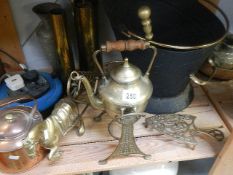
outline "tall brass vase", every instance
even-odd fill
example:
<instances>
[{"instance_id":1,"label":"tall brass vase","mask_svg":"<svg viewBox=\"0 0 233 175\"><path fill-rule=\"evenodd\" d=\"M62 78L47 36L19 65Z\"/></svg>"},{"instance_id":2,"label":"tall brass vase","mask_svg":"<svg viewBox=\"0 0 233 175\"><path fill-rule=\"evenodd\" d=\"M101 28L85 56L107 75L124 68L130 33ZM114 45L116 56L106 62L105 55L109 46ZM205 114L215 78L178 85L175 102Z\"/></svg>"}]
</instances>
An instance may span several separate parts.
<instances>
[{"instance_id":1,"label":"tall brass vase","mask_svg":"<svg viewBox=\"0 0 233 175\"><path fill-rule=\"evenodd\" d=\"M33 11L41 18L42 22L37 31L37 35L39 39L41 45L51 65L52 65L53 71L56 75L62 79L63 83L66 83L67 79L68 79L69 75L74 68L74 64L71 50L69 46L69 42L68 41L66 28L65 24L64 11L59 4L53 3L43 3L37 5L33 7Z\"/></svg>"},{"instance_id":2,"label":"tall brass vase","mask_svg":"<svg viewBox=\"0 0 233 175\"><path fill-rule=\"evenodd\" d=\"M65 24L64 15L64 10L62 9L55 9L51 11L51 20L54 34L57 52L59 56L60 60L61 67L62 71L62 75L61 76L63 81L66 82L68 79L70 74L74 69L74 63L72 54L68 39L67 32Z\"/></svg>"},{"instance_id":3,"label":"tall brass vase","mask_svg":"<svg viewBox=\"0 0 233 175\"><path fill-rule=\"evenodd\" d=\"M98 70L92 58L92 53L96 50L97 46L96 31L96 20L95 15L96 17L96 12L94 7L91 1L85 0L79 1L81 0L77 0L73 2L74 9L75 21L77 32L77 37L79 53L80 59L79 58L80 70L83 71L92 71L97 72Z\"/></svg>"}]
</instances>

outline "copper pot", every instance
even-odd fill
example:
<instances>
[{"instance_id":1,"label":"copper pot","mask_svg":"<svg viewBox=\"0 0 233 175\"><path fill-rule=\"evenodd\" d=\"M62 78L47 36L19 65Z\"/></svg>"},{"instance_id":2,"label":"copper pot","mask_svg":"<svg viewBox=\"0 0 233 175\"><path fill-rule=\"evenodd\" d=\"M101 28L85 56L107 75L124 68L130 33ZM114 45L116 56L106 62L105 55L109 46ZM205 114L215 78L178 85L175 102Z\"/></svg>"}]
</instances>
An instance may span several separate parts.
<instances>
[{"instance_id":1,"label":"copper pot","mask_svg":"<svg viewBox=\"0 0 233 175\"><path fill-rule=\"evenodd\" d=\"M32 99L29 97L20 97L18 98L8 98L0 101L1 112L0 113L0 171L7 173L16 173L20 172L25 171L32 167L36 164L41 160L42 160L45 155L45 150L38 145L37 148L37 156L33 158L29 157L24 147L23 146L23 142L28 133L31 129L34 126L38 123L42 121L42 116L37 110L36 101L34 107L17 106L15 107L5 108L4 106L20 101L25 100Z\"/></svg>"}]
</instances>

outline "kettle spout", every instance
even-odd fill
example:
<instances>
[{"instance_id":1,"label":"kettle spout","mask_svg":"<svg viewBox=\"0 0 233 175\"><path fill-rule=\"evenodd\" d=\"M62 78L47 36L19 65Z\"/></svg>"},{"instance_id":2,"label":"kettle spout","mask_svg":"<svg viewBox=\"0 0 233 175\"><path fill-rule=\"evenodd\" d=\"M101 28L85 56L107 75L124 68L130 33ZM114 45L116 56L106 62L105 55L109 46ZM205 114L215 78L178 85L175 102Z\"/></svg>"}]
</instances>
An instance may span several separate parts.
<instances>
[{"instance_id":1,"label":"kettle spout","mask_svg":"<svg viewBox=\"0 0 233 175\"><path fill-rule=\"evenodd\" d=\"M71 74L71 79L75 81L81 81L84 86L86 90L89 101L92 107L96 109L102 109L104 108L103 103L97 96L96 98L95 92L93 90L91 85L89 81L84 75L80 75L78 72L74 71Z\"/></svg>"}]
</instances>

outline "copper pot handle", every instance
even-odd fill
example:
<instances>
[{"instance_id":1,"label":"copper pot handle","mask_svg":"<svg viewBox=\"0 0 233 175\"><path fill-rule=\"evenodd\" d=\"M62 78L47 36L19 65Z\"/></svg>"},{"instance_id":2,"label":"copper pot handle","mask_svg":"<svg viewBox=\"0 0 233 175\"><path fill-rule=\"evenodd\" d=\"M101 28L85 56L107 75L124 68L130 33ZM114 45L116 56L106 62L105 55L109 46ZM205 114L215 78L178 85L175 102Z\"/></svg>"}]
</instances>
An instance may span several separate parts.
<instances>
[{"instance_id":1,"label":"copper pot handle","mask_svg":"<svg viewBox=\"0 0 233 175\"><path fill-rule=\"evenodd\" d=\"M217 69L215 65L213 60L210 58L209 57L208 61L212 68L213 68L213 72L212 73L207 81L203 80L202 80L199 78L194 74L190 74L190 79L194 82L199 85L203 85L202 86L207 84L210 83L210 82L213 78L216 73Z\"/></svg>"},{"instance_id":2,"label":"copper pot handle","mask_svg":"<svg viewBox=\"0 0 233 175\"><path fill-rule=\"evenodd\" d=\"M98 61L97 56L100 52L105 52L120 51L118 52L127 51L133 51L138 49L143 50L150 48L154 51L152 58L145 74L148 75L149 75L151 69L153 64L154 64L156 55L157 55L157 49L153 46L150 45L150 43L142 40L119 40L117 41L107 41L106 44L101 46L100 50L98 50L93 53L93 58L99 70L103 77L105 77L105 74L103 70Z\"/></svg>"},{"instance_id":3,"label":"copper pot handle","mask_svg":"<svg viewBox=\"0 0 233 175\"><path fill-rule=\"evenodd\" d=\"M6 98L2 100L0 100L0 108L11 104L17 102L25 100L32 100L34 101L34 105L31 110L30 115L30 116L34 116L35 112L36 114L38 103L37 105L37 101L32 97L27 95L26 96L22 96L14 97L14 98L12 97Z\"/></svg>"}]
</instances>

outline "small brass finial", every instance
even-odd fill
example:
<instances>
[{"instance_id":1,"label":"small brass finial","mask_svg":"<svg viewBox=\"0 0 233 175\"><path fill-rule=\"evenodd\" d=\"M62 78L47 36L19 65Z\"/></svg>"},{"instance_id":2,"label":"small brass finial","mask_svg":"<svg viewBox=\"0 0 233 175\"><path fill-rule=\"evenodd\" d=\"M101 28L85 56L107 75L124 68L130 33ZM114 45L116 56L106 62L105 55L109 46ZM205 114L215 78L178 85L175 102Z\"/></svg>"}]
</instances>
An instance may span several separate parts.
<instances>
[{"instance_id":1,"label":"small brass finial","mask_svg":"<svg viewBox=\"0 0 233 175\"><path fill-rule=\"evenodd\" d=\"M129 65L128 58L126 58L125 57L123 66L125 67L129 67Z\"/></svg>"},{"instance_id":2,"label":"small brass finial","mask_svg":"<svg viewBox=\"0 0 233 175\"><path fill-rule=\"evenodd\" d=\"M151 40L153 37L151 22L150 15L151 17L151 9L147 6L141 6L138 10L138 16L141 20L141 23L143 27L143 31L145 32L145 38L149 40Z\"/></svg>"}]
</instances>

